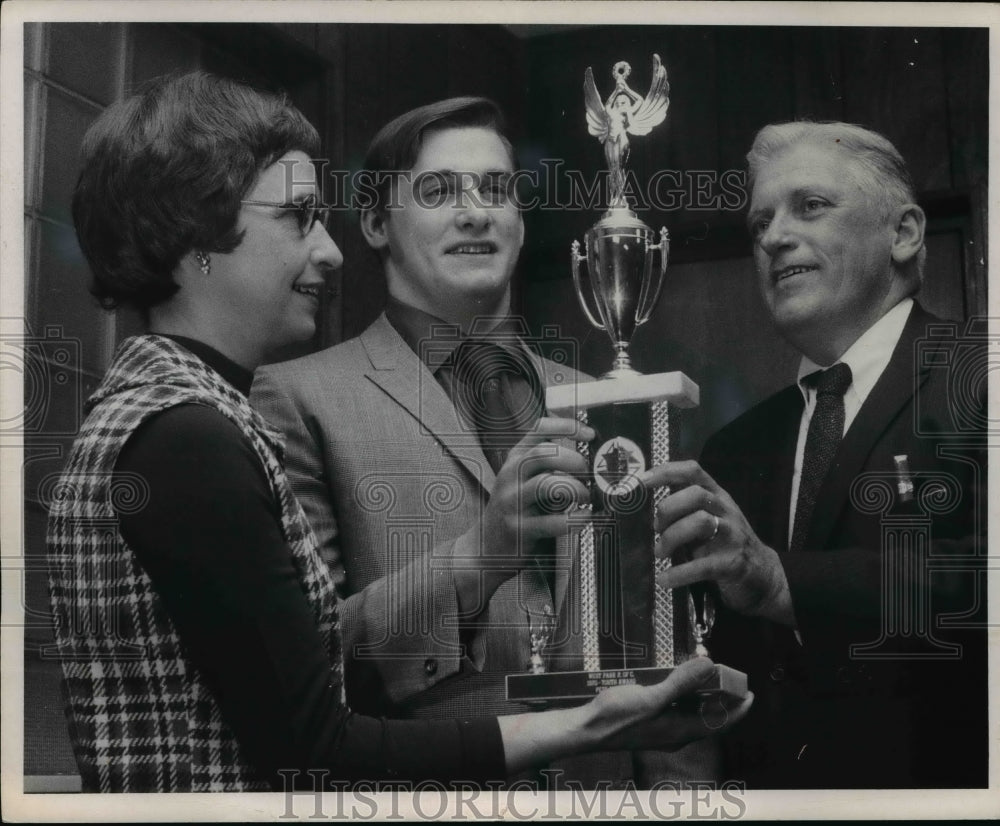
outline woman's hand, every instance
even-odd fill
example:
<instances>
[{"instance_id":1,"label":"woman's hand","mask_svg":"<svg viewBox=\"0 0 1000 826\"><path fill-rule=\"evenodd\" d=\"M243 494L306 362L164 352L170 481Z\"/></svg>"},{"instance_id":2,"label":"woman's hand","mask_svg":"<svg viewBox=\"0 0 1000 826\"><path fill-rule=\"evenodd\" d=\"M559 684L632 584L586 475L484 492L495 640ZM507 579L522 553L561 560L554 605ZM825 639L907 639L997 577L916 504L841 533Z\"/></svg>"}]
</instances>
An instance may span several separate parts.
<instances>
[{"instance_id":1,"label":"woman's hand","mask_svg":"<svg viewBox=\"0 0 1000 826\"><path fill-rule=\"evenodd\" d=\"M513 772L566 756L595 751L658 749L672 751L698 739L725 731L744 717L753 701L752 693L741 701L726 700L710 697L699 703L694 693L713 676L714 663L704 658L695 658L674 669L663 682L650 686L617 686L605 690L587 704L579 707L499 718L508 771Z\"/></svg>"},{"instance_id":2,"label":"woman's hand","mask_svg":"<svg viewBox=\"0 0 1000 826\"><path fill-rule=\"evenodd\" d=\"M692 742L727 729L745 716L753 700L752 693L740 701L712 696L700 699L692 695L714 675L714 664L707 658L695 658L674 669L670 676L658 684L650 686L617 686L603 691L592 701L578 710L588 713L585 730L593 741L593 750L632 750L655 749L674 751Z\"/></svg>"}]
</instances>

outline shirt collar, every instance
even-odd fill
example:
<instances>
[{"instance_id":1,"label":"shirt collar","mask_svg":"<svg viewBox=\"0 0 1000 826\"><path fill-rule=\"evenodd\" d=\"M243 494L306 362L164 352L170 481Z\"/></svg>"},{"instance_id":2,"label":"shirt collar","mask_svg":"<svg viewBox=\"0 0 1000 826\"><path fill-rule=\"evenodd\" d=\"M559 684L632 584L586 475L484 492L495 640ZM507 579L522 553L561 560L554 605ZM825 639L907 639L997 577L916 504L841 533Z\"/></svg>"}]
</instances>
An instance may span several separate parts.
<instances>
[{"instance_id":1,"label":"shirt collar","mask_svg":"<svg viewBox=\"0 0 1000 826\"><path fill-rule=\"evenodd\" d=\"M447 361L458 346L469 338L463 334L459 326L444 321L433 315L390 296L387 301L385 312L388 321L430 370L434 374ZM523 347L520 337L524 331L516 318L508 315L503 318L484 335L474 334L473 338L488 341L502 347Z\"/></svg>"},{"instance_id":2,"label":"shirt collar","mask_svg":"<svg viewBox=\"0 0 1000 826\"><path fill-rule=\"evenodd\" d=\"M243 395L248 397L250 392L253 380L253 373L230 359L214 348L198 340L183 336L168 334L159 334L176 342L198 357Z\"/></svg>"},{"instance_id":3,"label":"shirt collar","mask_svg":"<svg viewBox=\"0 0 1000 826\"><path fill-rule=\"evenodd\" d=\"M838 359L838 363L846 363L851 368L852 382L849 392L853 392L861 402L865 399L885 369L898 342L913 305L912 298L906 297L885 314L852 344L850 348ZM804 399L808 402L808 390L802 379L824 367L803 356L798 371L797 382Z\"/></svg>"}]
</instances>

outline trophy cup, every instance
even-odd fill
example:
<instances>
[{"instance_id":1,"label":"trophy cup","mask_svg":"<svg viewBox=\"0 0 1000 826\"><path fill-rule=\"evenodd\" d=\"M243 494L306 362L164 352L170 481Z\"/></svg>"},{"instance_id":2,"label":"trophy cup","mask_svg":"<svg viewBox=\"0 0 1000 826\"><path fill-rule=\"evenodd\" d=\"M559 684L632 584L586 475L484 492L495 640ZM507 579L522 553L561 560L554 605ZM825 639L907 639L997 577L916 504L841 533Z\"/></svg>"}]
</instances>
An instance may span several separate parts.
<instances>
[{"instance_id":1,"label":"trophy cup","mask_svg":"<svg viewBox=\"0 0 1000 826\"><path fill-rule=\"evenodd\" d=\"M601 139L609 169L610 207L585 234L585 253L574 240L571 249L572 274L578 301L591 325L608 333L616 352L611 369L597 381L548 389L546 403L551 413L581 418L597 431L596 450L580 445L591 461L593 519L581 532L579 575L583 669L579 671L546 671L541 661L547 636L532 635L532 673L507 675L507 698L525 703L546 703L585 700L611 685L656 683L692 655L704 655L715 611L705 587L689 588L684 611L675 611L674 593L655 585L655 574L669 566L669 562L655 559L653 520L656 504L668 491L664 488L649 492L636 478L648 465L668 462L677 427L671 427L671 408L692 408L699 403L699 387L681 372L642 375L631 366L628 347L636 328L648 320L656 306L667 269L670 236L664 227L657 234L633 212L625 192L625 171L629 150L629 135L645 135L664 120L669 103L667 73L655 54L650 92L643 98L628 86L629 64L621 60L613 66L614 90L602 104L590 67L585 72L584 89L589 133ZM746 696L746 675L718 664L715 677L698 692L704 696Z\"/></svg>"}]
</instances>

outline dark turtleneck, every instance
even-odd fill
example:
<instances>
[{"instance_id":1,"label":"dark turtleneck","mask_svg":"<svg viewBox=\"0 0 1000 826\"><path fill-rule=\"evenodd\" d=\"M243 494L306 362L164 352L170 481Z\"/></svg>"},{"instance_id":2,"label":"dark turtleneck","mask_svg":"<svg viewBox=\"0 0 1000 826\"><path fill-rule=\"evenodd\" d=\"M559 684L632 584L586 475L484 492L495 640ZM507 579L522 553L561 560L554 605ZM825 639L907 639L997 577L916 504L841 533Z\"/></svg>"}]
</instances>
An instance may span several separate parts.
<instances>
[{"instance_id":1,"label":"dark turtleneck","mask_svg":"<svg viewBox=\"0 0 1000 826\"><path fill-rule=\"evenodd\" d=\"M150 501L142 511L120 515L120 533L152 580L192 662L202 673L247 756L278 789L283 787L279 769L299 769L299 783L310 789L314 780L305 769L328 769L332 780L461 778L479 782L505 778L503 745L496 720L387 721L353 715L330 689L328 654L316 644L315 623L280 528L280 513L259 458L236 426L220 412L202 405L184 404L152 416L137 429L121 451L115 471L140 474L149 485ZM249 394L253 374L202 342L170 335L242 393Z\"/></svg>"}]
</instances>

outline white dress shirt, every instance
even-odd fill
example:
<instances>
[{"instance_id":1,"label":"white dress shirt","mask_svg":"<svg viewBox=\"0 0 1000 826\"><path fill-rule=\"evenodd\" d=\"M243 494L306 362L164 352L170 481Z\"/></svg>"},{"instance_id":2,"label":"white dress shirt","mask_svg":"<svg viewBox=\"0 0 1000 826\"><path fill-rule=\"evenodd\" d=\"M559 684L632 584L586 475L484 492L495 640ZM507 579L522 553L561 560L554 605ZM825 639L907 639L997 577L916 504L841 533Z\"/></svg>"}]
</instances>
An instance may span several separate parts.
<instances>
[{"instance_id":1,"label":"white dress shirt","mask_svg":"<svg viewBox=\"0 0 1000 826\"><path fill-rule=\"evenodd\" d=\"M884 371L898 342L913 305L912 298L905 298L858 338L836 363L845 363L851 368L852 382L845 394L844 401L845 410L844 433L849 429L859 410ZM822 366L803 356L798 373L798 386L804 397L805 405L801 418L794 465L789 513L788 531L789 543L792 537L808 427L816 404L817 390L803 381L804 377L833 365Z\"/></svg>"}]
</instances>

